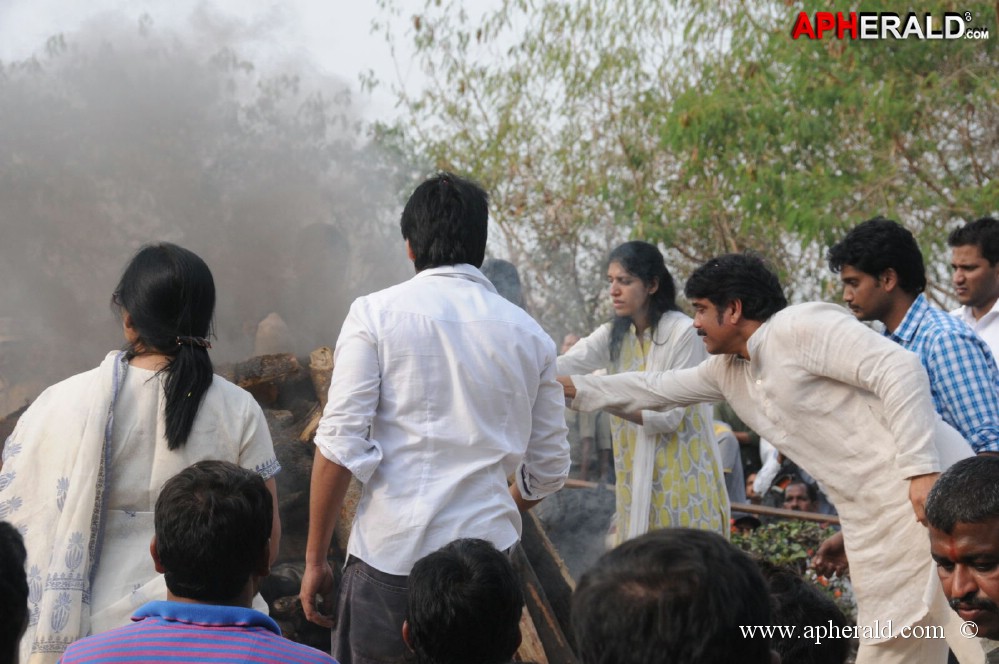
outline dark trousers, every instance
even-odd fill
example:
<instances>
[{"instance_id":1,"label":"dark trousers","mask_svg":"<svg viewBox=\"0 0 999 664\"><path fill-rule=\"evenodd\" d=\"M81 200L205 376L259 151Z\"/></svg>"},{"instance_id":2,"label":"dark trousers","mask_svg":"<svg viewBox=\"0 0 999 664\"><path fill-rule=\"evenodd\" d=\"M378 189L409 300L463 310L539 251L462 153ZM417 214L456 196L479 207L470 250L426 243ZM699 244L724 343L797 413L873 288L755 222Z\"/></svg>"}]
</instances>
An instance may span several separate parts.
<instances>
[{"instance_id":1,"label":"dark trousers","mask_svg":"<svg viewBox=\"0 0 999 664\"><path fill-rule=\"evenodd\" d=\"M407 601L407 576L393 575L379 571L358 558L350 557L346 564L338 594L336 624L332 634L332 656L341 664L398 664L403 662L407 649L401 635L402 625L406 617Z\"/></svg>"}]
</instances>

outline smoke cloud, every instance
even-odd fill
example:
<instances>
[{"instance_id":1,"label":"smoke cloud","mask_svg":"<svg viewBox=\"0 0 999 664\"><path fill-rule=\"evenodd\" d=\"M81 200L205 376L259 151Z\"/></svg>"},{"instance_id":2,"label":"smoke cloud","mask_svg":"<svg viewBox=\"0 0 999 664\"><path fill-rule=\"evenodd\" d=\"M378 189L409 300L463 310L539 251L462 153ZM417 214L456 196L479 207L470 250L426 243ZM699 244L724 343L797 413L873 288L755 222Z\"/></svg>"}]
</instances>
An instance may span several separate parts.
<instances>
[{"instance_id":1,"label":"smoke cloud","mask_svg":"<svg viewBox=\"0 0 999 664\"><path fill-rule=\"evenodd\" d=\"M147 16L136 23L105 16L71 34L55 35L28 60L0 64L0 299L0 416L18 407L45 385L98 364L104 353L123 344L121 329L108 304L124 265L143 243L172 241L200 254L213 270L218 294L215 362L237 360L252 354L257 323L273 312L286 321L294 352L305 354L320 344L333 345L351 299L411 276L396 222L405 195L420 175L386 139L363 138L364 122L351 105L349 84L321 74L302 55L267 61L245 44L264 40L266 25L242 26L201 10L192 16L189 30L163 29Z\"/></svg>"}]
</instances>

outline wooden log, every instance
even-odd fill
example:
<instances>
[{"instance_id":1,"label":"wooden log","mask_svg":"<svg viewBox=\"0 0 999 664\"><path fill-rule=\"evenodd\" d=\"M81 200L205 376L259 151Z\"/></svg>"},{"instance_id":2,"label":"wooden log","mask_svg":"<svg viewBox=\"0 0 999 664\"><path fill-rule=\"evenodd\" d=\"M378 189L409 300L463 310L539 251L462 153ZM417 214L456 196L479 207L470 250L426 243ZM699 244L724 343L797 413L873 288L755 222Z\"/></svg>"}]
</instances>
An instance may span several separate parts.
<instances>
[{"instance_id":1,"label":"wooden log","mask_svg":"<svg viewBox=\"0 0 999 664\"><path fill-rule=\"evenodd\" d=\"M299 441L306 443L312 443L322 416L322 409L317 404L306 418L306 423L299 435Z\"/></svg>"},{"instance_id":2,"label":"wooden log","mask_svg":"<svg viewBox=\"0 0 999 664\"><path fill-rule=\"evenodd\" d=\"M548 664L548 660L545 653L539 634L531 618L530 613L525 604L520 621L520 629L522 640L514 657L514 662L528 662L536 664Z\"/></svg>"},{"instance_id":3,"label":"wooden log","mask_svg":"<svg viewBox=\"0 0 999 664\"><path fill-rule=\"evenodd\" d=\"M548 537L538 517L532 511L523 515L523 521L521 545L535 575L543 590L549 606L562 634L567 635L571 634L570 614L570 599L575 587L575 581L554 545Z\"/></svg>"},{"instance_id":4,"label":"wooden log","mask_svg":"<svg viewBox=\"0 0 999 664\"><path fill-rule=\"evenodd\" d=\"M325 407L327 402L329 389L334 365L333 358L333 351L327 346L323 346L314 350L310 355L310 362L309 367L312 381L319 403L319 407L320 413Z\"/></svg>"},{"instance_id":5,"label":"wooden log","mask_svg":"<svg viewBox=\"0 0 999 664\"><path fill-rule=\"evenodd\" d=\"M526 554L521 546L515 546L511 553L511 559L516 570L520 574L526 607L529 612L545 652L546 660L549 664L577 664L577 659L547 598L541 583L536 575Z\"/></svg>"},{"instance_id":6,"label":"wooden log","mask_svg":"<svg viewBox=\"0 0 999 664\"><path fill-rule=\"evenodd\" d=\"M352 525L362 493L363 486L356 478L352 478L345 497L341 512L335 527L333 541L334 545L343 551L346 551L348 539Z\"/></svg>"},{"instance_id":7,"label":"wooden log","mask_svg":"<svg viewBox=\"0 0 999 664\"><path fill-rule=\"evenodd\" d=\"M271 405L278 401L280 387L283 383L300 378L303 370L298 360L293 354L284 353L271 355L256 356L242 362L229 365L221 365L216 369L220 375L248 391L264 406Z\"/></svg>"},{"instance_id":8,"label":"wooden log","mask_svg":"<svg viewBox=\"0 0 999 664\"><path fill-rule=\"evenodd\" d=\"M840 516L792 510L753 504L739 503L731 503L731 512L739 512L784 518L811 521L832 525L840 525ZM606 484L599 484L589 481L574 479L566 479L565 488L595 488L602 487L613 492L615 486Z\"/></svg>"}]
</instances>

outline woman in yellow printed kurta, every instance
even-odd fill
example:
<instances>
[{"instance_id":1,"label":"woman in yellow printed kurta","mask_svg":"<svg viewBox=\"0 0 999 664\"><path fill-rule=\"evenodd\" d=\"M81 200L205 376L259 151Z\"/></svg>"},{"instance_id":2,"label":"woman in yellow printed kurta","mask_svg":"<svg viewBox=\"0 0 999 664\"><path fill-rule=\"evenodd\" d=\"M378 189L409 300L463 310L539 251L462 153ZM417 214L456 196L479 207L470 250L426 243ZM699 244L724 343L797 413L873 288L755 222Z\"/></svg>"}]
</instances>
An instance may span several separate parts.
<instances>
[{"instance_id":1,"label":"woman in yellow printed kurta","mask_svg":"<svg viewBox=\"0 0 999 664\"><path fill-rule=\"evenodd\" d=\"M675 526L711 530L727 536L729 529L729 504L712 428L710 409L703 405L668 411L614 412L611 421L616 477L616 544L653 529ZM614 249L608 260L609 291L616 317L579 342L557 361L559 374L584 373L602 369L610 373L633 371L658 371L695 366L707 356L689 318L677 310L675 284L657 247L644 242L628 242Z\"/></svg>"}]
</instances>

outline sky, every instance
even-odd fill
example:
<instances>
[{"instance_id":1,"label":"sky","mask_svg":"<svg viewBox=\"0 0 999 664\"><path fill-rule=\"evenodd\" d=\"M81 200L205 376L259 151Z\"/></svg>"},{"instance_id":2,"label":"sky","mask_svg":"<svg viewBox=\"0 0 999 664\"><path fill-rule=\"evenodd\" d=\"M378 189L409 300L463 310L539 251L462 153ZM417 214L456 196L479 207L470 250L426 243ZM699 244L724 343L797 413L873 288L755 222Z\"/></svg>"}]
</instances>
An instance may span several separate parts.
<instances>
[{"instance_id":1,"label":"sky","mask_svg":"<svg viewBox=\"0 0 999 664\"><path fill-rule=\"evenodd\" d=\"M278 59L311 60L322 73L332 75L350 84L355 93L354 100L364 117L381 119L393 116L394 101L386 84L370 95L360 93L359 74L368 69L374 71L378 79L387 83L402 79L416 85L421 77L417 66L408 58L400 59L403 63L398 71L383 35L371 34L371 22L376 18L389 19L401 45L410 24L409 17L421 8L424 0L395 0L402 13L393 17L382 13L374 0L355 2L332 2L328 0L213 0L209 2L198 0L79 0L0 0L0 59L7 62L27 57L42 48L47 38L60 32L71 32L85 22L114 18L136 23L146 13L156 26L185 29L193 16L209 19L213 23L243 35L242 42L254 58L264 55Z\"/></svg>"}]
</instances>

